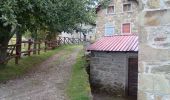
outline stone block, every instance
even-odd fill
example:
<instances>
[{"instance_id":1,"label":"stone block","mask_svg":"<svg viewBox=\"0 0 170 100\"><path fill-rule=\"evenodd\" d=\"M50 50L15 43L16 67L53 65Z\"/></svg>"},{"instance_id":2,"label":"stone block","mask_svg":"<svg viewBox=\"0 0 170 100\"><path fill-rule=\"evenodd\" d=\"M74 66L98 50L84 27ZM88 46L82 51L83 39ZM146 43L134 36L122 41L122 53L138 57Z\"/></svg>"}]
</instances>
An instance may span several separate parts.
<instances>
[{"instance_id":1,"label":"stone block","mask_svg":"<svg viewBox=\"0 0 170 100\"><path fill-rule=\"evenodd\" d=\"M138 100L147 100L147 96L145 92L144 94L144 92L139 90L138 93Z\"/></svg>"},{"instance_id":2,"label":"stone block","mask_svg":"<svg viewBox=\"0 0 170 100\"><path fill-rule=\"evenodd\" d=\"M109 72L110 69L108 68L101 67L97 67L96 70L107 72Z\"/></svg>"},{"instance_id":3,"label":"stone block","mask_svg":"<svg viewBox=\"0 0 170 100\"><path fill-rule=\"evenodd\" d=\"M139 16L140 20L140 25L141 25L144 26L142 25L149 26L156 26L165 25L169 25L170 23L170 18L169 20L170 16L170 9L164 9L160 10L155 10L142 12L138 15L141 15Z\"/></svg>"},{"instance_id":4,"label":"stone block","mask_svg":"<svg viewBox=\"0 0 170 100\"><path fill-rule=\"evenodd\" d=\"M156 9L160 8L160 0L148 0L147 4L150 9Z\"/></svg>"},{"instance_id":5,"label":"stone block","mask_svg":"<svg viewBox=\"0 0 170 100\"><path fill-rule=\"evenodd\" d=\"M170 100L170 95L163 95L162 98L160 100ZM158 100L159 100L159 99Z\"/></svg>"},{"instance_id":6,"label":"stone block","mask_svg":"<svg viewBox=\"0 0 170 100\"><path fill-rule=\"evenodd\" d=\"M140 44L141 48L140 46L139 59L139 61L167 61L165 60L170 59L170 55L168 55L169 51L168 49L164 49L160 47L158 48L154 47L154 48L150 46L148 45L150 44Z\"/></svg>"},{"instance_id":7,"label":"stone block","mask_svg":"<svg viewBox=\"0 0 170 100\"><path fill-rule=\"evenodd\" d=\"M144 70L144 73L148 73L151 74L149 73L156 74L170 74L170 61L158 61L150 62L152 61L148 62L150 61L146 62L141 62L139 68L142 67L142 70Z\"/></svg>"},{"instance_id":8,"label":"stone block","mask_svg":"<svg viewBox=\"0 0 170 100\"><path fill-rule=\"evenodd\" d=\"M153 75L151 74L139 74L138 79L138 90L143 91L154 92L154 84Z\"/></svg>"},{"instance_id":9,"label":"stone block","mask_svg":"<svg viewBox=\"0 0 170 100\"><path fill-rule=\"evenodd\" d=\"M115 71L119 72L120 71L124 71L125 73L126 67L125 66L127 65L118 63L116 64L117 63L111 65L110 71L114 72Z\"/></svg>"},{"instance_id":10,"label":"stone block","mask_svg":"<svg viewBox=\"0 0 170 100\"><path fill-rule=\"evenodd\" d=\"M170 100L170 95L168 95L156 94L155 96L155 100Z\"/></svg>"},{"instance_id":11,"label":"stone block","mask_svg":"<svg viewBox=\"0 0 170 100\"><path fill-rule=\"evenodd\" d=\"M112 61L108 60L109 61L103 61L100 63L104 66L102 67L105 67L105 65L110 66L112 66Z\"/></svg>"},{"instance_id":12,"label":"stone block","mask_svg":"<svg viewBox=\"0 0 170 100\"><path fill-rule=\"evenodd\" d=\"M164 0L164 4L165 3L167 7L170 7L170 0Z\"/></svg>"},{"instance_id":13,"label":"stone block","mask_svg":"<svg viewBox=\"0 0 170 100\"><path fill-rule=\"evenodd\" d=\"M161 20L163 15L164 15L165 12L166 14L166 10L158 10L154 11L148 11L145 13L145 17L143 18L145 18L144 22L145 20L145 25L150 26L157 26L161 24Z\"/></svg>"},{"instance_id":14,"label":"stone block","mask_svg":"<svg viewBox=\"0 0 170 100\"><path fill-rule=\"evenodd\" d=\"M166 74L170 74L170 64L168 65L164 65L152 68L151 71L151 73L159 73Z\"/></svg>"},{"instance_id":15,"label":"stone block","mask_svg":"<svg viewBox=\"0 0 170 100\"><path fill-rule=\"evenodd\" d=\"M156 74L153 76L154 84L154 93L165 94L170 94L170 84L168 78L167 80L164 74Z\"/></svg>"},{"instance_id":16,"label":"stone block","mask_svg":"<svg viewBox=\"0 0 170 100\"><path fill-rule=\"evenodd\" d=\"M169 82L170 84L170 74L166 74L165 77Z\"/></svg>"},{"instance_id":17,"label":"stone block","mask_svg":"<svg viewBox=\"0 0 170 100\"><path fill-rule=\"evenodd\" d=\"M167 26L163 26L153 27L147 28L148 34L147 38L148 40L147 39L148 43L147 44L153 48L158 49L170 49L170 27L168 24Z\"/></svg>"},{"instance_id":18,"label":"stone block","mask_svg":"<svg viewBox=\"0 0 170 100\"><path fill-rule=\"evenodd\" d=\"M90 60L93 62L99 62L99 58L97 57L92 57Z\"/></svg>"},{"instance_id":19,"label":"stone block","mask_svg":"<svg viewBox=\"0 0 170 100\"><path fill-rule=\"evenodd\" d=\"M98 77L99 75L99 71L95 70L91 70L90 73L90 77Z\"/></svg>"},{"instance_id":20,"label":"stone block","mask_svg":"<svg viewBox=\"0 0 170 100\"><path fill-rule=\"evenodd\" d=\"M138 72L140 73L144 73L145 71L145 67L144 62L140 61L139 63L138 61Z\"/></svg>"}]
</instances>

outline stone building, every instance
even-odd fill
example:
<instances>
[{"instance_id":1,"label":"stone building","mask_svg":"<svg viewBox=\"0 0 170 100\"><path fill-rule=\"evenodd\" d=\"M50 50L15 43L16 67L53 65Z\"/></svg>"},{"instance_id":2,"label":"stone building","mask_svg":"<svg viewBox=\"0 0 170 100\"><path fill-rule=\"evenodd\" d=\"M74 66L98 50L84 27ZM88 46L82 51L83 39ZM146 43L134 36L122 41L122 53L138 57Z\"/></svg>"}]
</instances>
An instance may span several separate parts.
<instances>
[{"instance_id":1,"label":"stone building","mask_svg":"<svg viewBox=\"0 0 170 100\"><path fill-rule=\"evenodd\" d=\"M138 77L139 75L138 92L138 100L170 100L170 0L138 0L140 8L139 21L140 34L139 35L139 72Z\"/></svg>"},{"instance_id":2,"label":"stone building","mask_svg":"<svg viewBox=\"0 0 170 100\"><path fill-rule=\"evenodd\" d=\"M137 2L130 0L112 0L112 1L106 9L100 9L101 6L98 6L97 11L96 28L96 39L98 39L104 36L110 36L124 34L130 34L128 33L138 34L138 22L137 24L138 17L137 19L139 11Z\"/></svg>"},{"instance_id":3,"label":"stone building","mask_svg":"<svg viewBox=\"0 0 170 100\"><path fill-rule=\"evenodd\" d=\"M134 22L134 28L132 23L131 25L131 29L130 33L138 33L139 39L138 70L138 100L170 100L170 0L130 0L126 1L122 0L114 0L113 6L107 8L113 10L108 10L106 9L102 10L98 10L97 25L96 30L98 37L96 38L100 38L104 36L111 36L114 34L122 34L122 30L124 31L130 31L125 23L125 30L122 27L122 23L129 21L127 16L131 16L129 19L134 19L133 24ZM107 83L112 84L115 88L114 81L115 80L119 83L124 84L119 87L123 87L123 91L126 90L126 83L123 83L126 77L118 79L115 79L116 73L114 76L111 74L113 70L110 66L116 66L120 64L120 58L126 60L130 53L126 52L105 51L106 47L102 51L98 51L93 48L91 62L92 75L97 77L92 77L94 83L101 83L108 87ZM130 12L122 13L120 8L123 2L130 2L138 7L133 8L134 13ZM125 69L115 69L119 72L121 72L117 74L121 77L128 74L120 74ZM121 66L125 66L125 62L121 61ZM112 46L106 48L118 48L113 46ZM100 50L101 46L100 47L101 42L97 44L99 44L99 50ZM107 45L111 43L102 42ZM126 68L127 68L128 63L126 62ZM107 13L114 13L108 15ZM122 93L124 94L126 94L126 91ZM129 15L133 13L135 15ZM119 67L121 68L125 68L125 67ZM126 57L124 54L126 53ZM122 94L121 93L116 94ZM117 36L112 36L115 37Z\"/></svg>"},{"instance_id":4,"label":"stone building","mask_svg":"<svg viewBox=\"0 0 170 100\"><path fill-rule=\"evenodd\" d=\"M121 96L137 96L137 90L138 70L138 36L130 35L117 35L113 37L104 37L99 40L87 48L87 50L91 51L90 70L90 78L92 85L96 90L103 91L112 95Z\"/></svg>"}]
</instances>

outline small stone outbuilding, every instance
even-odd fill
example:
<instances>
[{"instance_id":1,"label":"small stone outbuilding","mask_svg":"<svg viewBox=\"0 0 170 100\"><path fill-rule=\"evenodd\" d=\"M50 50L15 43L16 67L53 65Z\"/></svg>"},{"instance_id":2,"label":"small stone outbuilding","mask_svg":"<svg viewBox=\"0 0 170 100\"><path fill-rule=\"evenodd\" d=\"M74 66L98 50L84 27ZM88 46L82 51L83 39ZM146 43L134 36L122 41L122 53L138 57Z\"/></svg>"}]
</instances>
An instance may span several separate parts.
<instances>
[{"instance_id":1,"label":"small stone outbuilding","mask_svg":"<svg viewBox=\"0 0 170 100\"><path fill-rule=\"evenodd\" d=\"M104 37L102 38L98 41L91 45L86 50L91 51L90 66L90 78L92 86L96 90L111 94L111 95L122 96L137 96L137 92L138 74L138 36L132 35L119 35L115 36L109 37Z\"/></svg>"}]
</instances>

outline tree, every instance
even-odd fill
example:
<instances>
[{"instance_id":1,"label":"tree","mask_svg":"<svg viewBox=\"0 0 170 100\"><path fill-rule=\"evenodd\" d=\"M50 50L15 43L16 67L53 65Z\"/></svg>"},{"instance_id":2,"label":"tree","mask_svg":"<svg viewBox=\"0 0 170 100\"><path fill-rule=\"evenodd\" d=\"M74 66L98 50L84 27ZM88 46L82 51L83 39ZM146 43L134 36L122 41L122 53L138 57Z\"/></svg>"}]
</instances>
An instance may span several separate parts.
<instances>
[{"instance_id":1,"label":"tree","mask_svg":"<svg viewBox=\"0 0 170 100\"><path fill-rule=\"evenodd\" d=\"M22 35L25 31L29 30L33 34L37 34L37 30L47 30L50 34L54 34L59 33L63 31L68 32L72 32L77 27L81 24L84 23L89 24L94 22L95 16L95 12L93 8L88 5L93 1L89 0L1 0L0 5L0 46L1 44L0 53L0 62L7 58L7 48L9 40L11 39L14 34Z\"/></svg>"}]
</instances>

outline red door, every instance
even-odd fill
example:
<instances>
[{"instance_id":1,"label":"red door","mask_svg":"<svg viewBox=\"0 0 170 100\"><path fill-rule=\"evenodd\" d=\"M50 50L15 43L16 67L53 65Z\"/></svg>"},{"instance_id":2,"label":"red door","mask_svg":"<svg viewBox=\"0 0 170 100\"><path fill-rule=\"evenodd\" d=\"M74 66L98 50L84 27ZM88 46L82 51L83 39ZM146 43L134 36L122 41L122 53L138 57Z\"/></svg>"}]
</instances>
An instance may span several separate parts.
<instances>
[{"instance_id":1,"label":"red door","mask_svg":"<svg viewBox=\"0 0 170 100\"><path fill-rule=\"evenodd\" d=\"M128 70L129 68L128 77L128 96L133 96L137 97L137 93L138 81L138 59L136 58L129 58L129 65Z\"/></svg>"}]
</instances>

